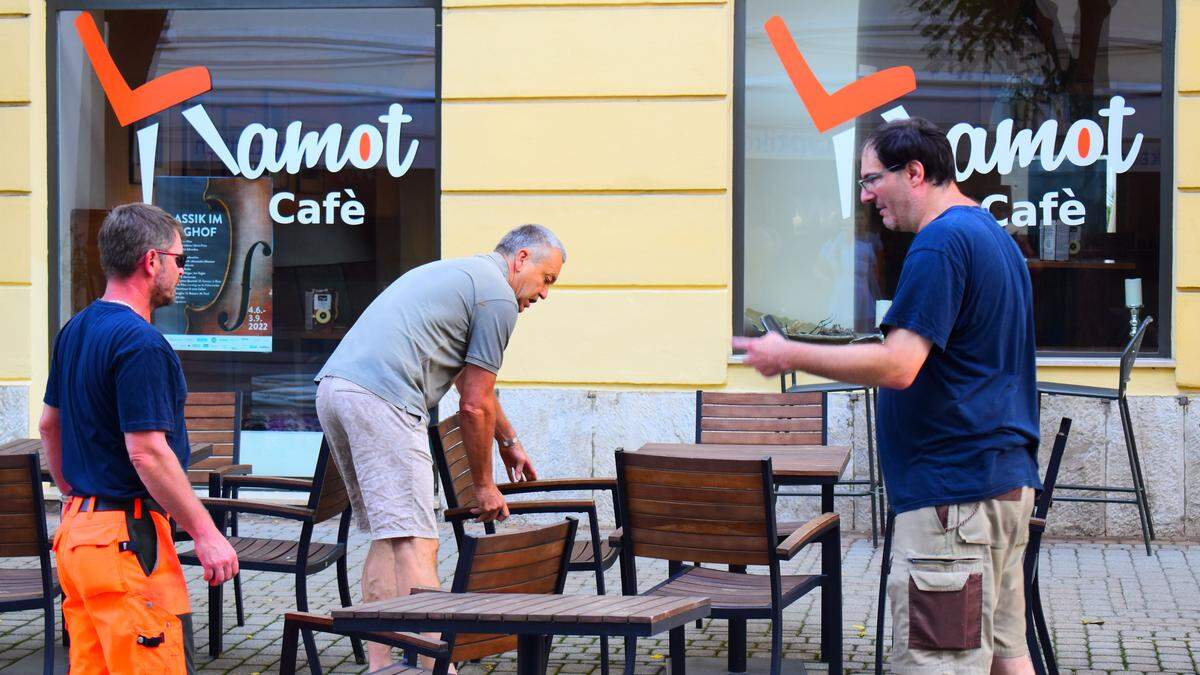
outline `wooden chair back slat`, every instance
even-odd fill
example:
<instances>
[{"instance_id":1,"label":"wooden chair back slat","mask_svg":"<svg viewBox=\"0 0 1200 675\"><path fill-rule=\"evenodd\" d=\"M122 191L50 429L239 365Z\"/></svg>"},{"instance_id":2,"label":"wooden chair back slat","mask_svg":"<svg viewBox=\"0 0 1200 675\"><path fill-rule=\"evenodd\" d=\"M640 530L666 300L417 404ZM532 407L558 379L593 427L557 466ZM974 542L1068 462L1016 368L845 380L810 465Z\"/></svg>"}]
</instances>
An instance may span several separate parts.
<instances>
[{"instance_id":1,"label":"wooden chair back slat","mask_svg":"<svg viewBox=\"0 0 1200 675\"><path fill-rule=\"evenodd\" d=\"M319 484L319 489L315 489L310 495L310 501L308 506L314 510L314 524L339 515L349 507L349 500L344 483L335 461L333 461L327 440L323 436L314 477L314 487Z\"/></svg>"},{"instance_id":2,"label":"wooden chair back slat","mask_svg":"<svg viewBox=\"0 0 1200 675\"><path fill-rule=\"evenodd\" d=\"M754 565L771 563L774 544L774 510L770 460L733 460L715 459L681 462L676 458L643 453L620 453L617 457L618 477L626 521L625 525L626 539L636 556L715 563Z\"/></svg>"},{"instance_id":3,"label":"wooden chair back slat","mask_svg":"<svg viewBox=\"0 0 1200 675\"><path fill-rule=\"evenodd\" d=\"M468 461L465 444L462 438L460 418L459 414L455 413L440 422L436 427L440 443L433 444L434 452L438 451L440 446L440 457L435 457L449 508L471 507L475 505L472 476Z\"/></svg>"},{"instance_id":4,"label":"wooden chair back slat","mask_svg":"<svg viewBox=\"0 0 1200 675\"><path fill-rule=\"evenodd\" d=\"M569 558L575 537L577 523L572 517L553 525L491 535L465 535L452 590L457 592L522 593L552 594L561 593L565 582ZM511 635L457 634L453 640L451 662L463 662L510 651L516 648L516 637Z\"/></svg>"},{"instance_id":5,"label":"wooden chair back slat","mask_svg":"<svg viewBox=\"0 0 1200 675\"><path fill-rule=\"evenodd\" d=\"M213 456L232 457L231 463L240 462L240 438L242 395L237 391L226 391L222 392L189 392L185 405L185 416L190 442L207 442L213 444Z\"/></svg>"},{"instance_id":6,"label":"wooden chair back slat","mask_svg":"<svg viewBox=\"0 0 1200 675\"><path fill-rule=\"evenodd\" d=\"M42 557L50 548L46 529L44 507L42 496L39 458L35 453L7 456L0 456L0 557Z\"/></svg>"},{"instance_id":7,"label":"wooden chair back slat","mask_svg":"<svg viewBox=\"0 0 1200 675\"><path fill-rule=\"evenodd\" d=\"M703 444L812 445L825 444L825 397L820 393L733 393L696 391L696 442Z\"/></svg>"}]
</instances>

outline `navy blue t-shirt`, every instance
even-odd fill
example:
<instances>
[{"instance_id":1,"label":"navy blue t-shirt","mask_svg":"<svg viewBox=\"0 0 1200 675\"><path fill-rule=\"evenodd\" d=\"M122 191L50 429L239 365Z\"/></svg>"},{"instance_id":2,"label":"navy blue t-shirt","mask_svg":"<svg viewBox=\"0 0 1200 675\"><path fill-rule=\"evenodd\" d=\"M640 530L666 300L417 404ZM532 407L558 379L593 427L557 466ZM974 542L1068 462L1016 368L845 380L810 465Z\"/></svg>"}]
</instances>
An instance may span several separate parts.
<instances>
[{"instance_id":1,"label":"navy blue t-shirt","mask_svg":"<svg viewBox=\"0 0 1200 675\"><path fill-rule=\"evenodd\" d=\"M124 499L149 495L131 463L123 433L140 431L163 431L182 468L187 466L190 452L184 414L187 389L179 358L158 330L131 309L120 304L97 300L74 317L61 329L55 343L44 402L60 410L63 474L76 494Z\"/></svg>"},{"instance_id":2,"label":"navy blue t-shirt","mask_svg":"<svg viewBox=\"0 0 1200 675\"><path fill-rule=\"evenodd\" d=\"M903 390L880 388L877 417L880 458L891 502L898 513L928 506L984 500L1020 486L1041 487L1035 460L1039 435L1031 281L1025 261L1016 243L988 212L978 207L954 206L920 230L907 253L895 298L883 321L884 331L901 327L929 339L933 344L926 361L911 386Z\"/></svg>"}]
</instances>

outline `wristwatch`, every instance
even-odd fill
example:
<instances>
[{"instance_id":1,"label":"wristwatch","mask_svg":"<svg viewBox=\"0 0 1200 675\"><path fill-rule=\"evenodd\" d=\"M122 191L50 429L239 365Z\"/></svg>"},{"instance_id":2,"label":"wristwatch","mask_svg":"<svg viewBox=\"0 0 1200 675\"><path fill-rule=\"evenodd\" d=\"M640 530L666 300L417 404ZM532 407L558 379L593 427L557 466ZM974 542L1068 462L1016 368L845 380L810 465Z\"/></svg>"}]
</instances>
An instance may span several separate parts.
<instances>
[{"instance_id":1,"label":"wristwatch","mask_svg":"<svg viewBox=\"0 0 1200 675\"><path fill-rule=\"evenodd\" d=\"M509 448L514 446L518 443L518 439L515 435L512 439L502 439L498 441L499 448Z\"/></svg>"}]
</instances>

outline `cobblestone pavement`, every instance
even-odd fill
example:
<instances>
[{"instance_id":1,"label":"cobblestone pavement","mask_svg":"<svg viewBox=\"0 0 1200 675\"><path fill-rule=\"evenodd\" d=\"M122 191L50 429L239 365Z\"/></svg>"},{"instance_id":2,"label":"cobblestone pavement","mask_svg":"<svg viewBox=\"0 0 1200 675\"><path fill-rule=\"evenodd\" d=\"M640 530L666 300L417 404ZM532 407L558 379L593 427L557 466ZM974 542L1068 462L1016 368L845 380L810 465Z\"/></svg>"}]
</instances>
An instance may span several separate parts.
<instances>
[{"instance_id":1,"label":"cobblestone pavement","mask_svg":"<svg viewBox=\"0 0 1200 675\"><path fill-rule=\"evenodd\" d=\"M1156 556L1146 557L1134 542L1049 541L1042 549L1043 594L1064 672L1198 672L1200 664L1200 583L1194 570L1200 569L1200 544L1167 544L1156 547ZM247 625L235 626L231 585L226 592L224 654L217 660L207 660L207 597L198 568L189 568L188 576L194 610L199 671L205 673L253 673L277 671L281 647L282 614L295 605L292 576L251 571L243 574ZM881 553L866 538L848 533L843 544L845 604L843 630L847 672L861 672L872 668L876 590ZM42 643L40 611L0 614L0 670L41 672L30 656ZM785 657L802 660L810 671L824 669L816 660L819 642L819 592L806 597L785 611ZM557 638L551 657L550 673L598 673L598 638ZM705 622L703 630L688 628L689 657L725 657L726 651L725 622ZM366 669L354 663L347 640L318 635L324 669L336 673L360 673ZM289 521L243 516L242 535L290 539L299 537L299 528ZM310 577L310 608L321 613L338 605L335 575L332 568ZM639 673L666 673L667 640L666 635L639 641ZM769 657L769 622L750 622L748 642L752 657ZM511 654L464 666L462 673L515 672L515 655ZM449 529L445 528L438 568L445 583L452 576L456 550ZM785 573L808 573L820 567L817 547L785 565ZM351 533L351 583L366 553L365 538ZM638 567L643 587L665 575L665 566L642 560ZM567 592L588 592L595 589L591 574L575 573L569 578ZM334 521L318 526L316 541L334 541L336 532ZM610 589L619 589L619 575L614 567L605 581ZM611 657L619 665L623 646L614 640ZM784 672L799 672L799 667L787 667Z\"/></svg>"}]
</instances>

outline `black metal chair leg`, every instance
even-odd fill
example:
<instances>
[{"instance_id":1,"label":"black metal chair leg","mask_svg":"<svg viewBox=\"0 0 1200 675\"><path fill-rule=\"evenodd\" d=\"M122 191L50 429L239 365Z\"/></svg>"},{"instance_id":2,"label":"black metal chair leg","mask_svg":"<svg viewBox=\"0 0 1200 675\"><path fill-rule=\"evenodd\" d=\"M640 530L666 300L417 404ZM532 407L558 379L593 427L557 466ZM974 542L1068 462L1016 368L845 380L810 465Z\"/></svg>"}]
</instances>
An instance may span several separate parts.
<instances>
[{"instance_id":1,"label":"black metal chair leg","mask_svg":"<svg viewBox=\"0 0 1200 675\"><path fill-rule=\"evenodd\" d=\"M240 572L233 577L233 585L234 589L237 624L240 627L245 625L244 610Z\"/></svg>"},{"instance_id":2,"label":"black metal chair leg","mask_svg":"<svg viewBox=\"0 0 1200 675\"><path fill-rule=\"evenodd\" d=\"M728 622L728 643L727 670L732 673L745 673L747 668L747 629L746 620L731 618ZM743 574L747 571L745 565L729 565L729 572Z\"/></svg>"},{"instance_id":3,"label":"black metal chair leg","mask_svg":"<svg viewBox=\"0 0 1200 675\"><path fill-rule=\"evenodd\" d=\"M588 512L589 521L590 541L592 546L594 570L597 588L597 594L602 596L606 594L603 564L601 553L599 527L597 515L594 508ZM609 642L607 636L600 636L601 660L601 675L609 675Z\"/></svg>"},{"instance_id":4,"label":"black metal chair leg","mask_svg":"<svg viewBox=\"0 0 1200 675\"><path fill-rule=\"evenodd\" d=\"M878 548L879 512L879 495L876 470L876 451L874 437L873 407L872 403L873 395L873 388L867 387L865 391L865 408L867 431L867 455L869 474L869 484L872 531L872 546Z\"/></svg>"},{"instance_id":5,"label":"black metal chair leg","mask_svg":"<svg viewBox=\"0 0 1200 675\"><path fill-rule=\"evenodd\" d=\"M1141 483L1135 451L1131 441L1130 429L1127 425L1126 410L1122 401L1118 399L1118 404L1127 452L1127 459L1129 463L1134 492L1134 499L1138 513L1139 521L1147 554L1152 556L1151 539L1151 534L1144 494L1144 488Z\"/></svg>"},{"instance_id":6,"label":"black metal chair leg","mask_svg":"<svg viewBox=\"0 0 1200 675\"><path fill-rule=\"evenodd\" d=\"M353 604L350 589L348 578L347 560L344 554L336 563L337 580L340 598L343 607L347 607ZM356 663L362 665L366 663L366 657L361 640L355 637L351 637L351 641L352 649Z\"/></svg>"},{"instance_id":7,"label":"black metal chair leg","mask_svg":"<svg viewBox=\"0 0 1200 675\"><path fill-rule=\"evenodd\" d=\"M895 513L889 510L885 517L883 549L880 570L880 580L878 592L877 611L875 669L876 675L883 675L883 654L887 583L891 565L891 547L895 522Z\"/></svg>"},{"instance_id":8,"label":"black metal chair leg","mask_svg":"<svg viewBox=\"0 0 1200 675\"><path fill-rule=\"evenodd\" d=\"M1058 670L1054 648L1040 598L1040 590L1037 576L1035 578L1032 590L1033 608L1033 616L1040 647L1040 652L1044 661L1044 666L1048 675L1058 675Z\"/></svg>"},{"instance_id":9,"label":"black metal chair leg","mask_svg":"<svg viewBox=\"0 0 1200 675\"><path fill-rule=\"evenodd\" d=\"M673 629L669 633L669 646L671 665L671 675L684 675L686 667L685 628L683 626Z\"/></svg>"},{"instance_id":10,"label":"black metal chair leg","mask_svg":"<svg viewBox=\"0 0 1200 675\"><path fill-rule=\"evenodd\" d=\"M223 597L223 585L209 586L208 592L209 632L209 652L210 658L215 659L221 655L222 649L223 627L222 629L223 609L222 605Z\"/></svg>"},{"instance_id":11,"label":"black metal chair leg","mask_svg":"<svg viewBox=\"0 0 1200 675\"><path fill-rule=\"evenodd\" d=\"M296 575L295 589L297 601L297 609L301 612L307 612L308 610L306 579L303 568L300 568ZM301 633L305 647L306 657L310 665L315 663L319 663L319 653L316 646L312 631L302 628ZM319 670L313 670L315 674Z\"/></svg>"},{"instance_id":12,"label":"black metal chair leg","mask_svg":"<svg viewBox=\"0 0 1200 675\"><path fill-rule=\"evenodd\" d=\"M62 646L69 649L70 643L70 638L65 615L60 608L60 614L62 629ZM60 594L61 600L65 600L65 594Z\"/></svg>"},{"instance_id":13,"label":"black metal chair leg","mask_svg":"<svg viewBox=\"0 0 1200 675\"><path fill-rule=\"evenodd\" d=\"M1156 539L1146 485L1134 434L1131 414L1128 407L1127 399L1122 398L1117 401L1121 414L1122 424L1128 450L1137 498L1139 505L1140 516L1144 519L1143 527L1150 541ZM1149 543L1147 543L1148 555L1150 550Z\"/></svg>"},{"instance_id":14,"label":"black metal chair leg","mask_svg":"<svg viewBox=\"0 0 1200 675\"><path fill-rule=\"evenodd\" d=\"M1027 649L1035 675L1046 675L1046 669L1042 657L1042 651L1039 644L1036 623L1034 614L1037 603L1035 573L1030 570L1030 565L1036 565L1036 562L1027 557L1023 573L1024 579L1026 638Z\"/></svg>"},{"instance_id":15,"label":"black metal chair leg","mask_svg":"<svg viewBox=\"0 0 1200 675\"><path fill-rule=\"evenodd\" d=\"M54 671L54 649L56 641L54 633L55 629L55 610L53 596L50 595L44 608L44 675L53 675Z\"/></svg>"},{"instance_id":16,"label":"black metal chair leg","mask_svg":"<svg viewBox=\"0 0 1200 675\"><path fill-rule=\"evenodd\" d=\"M782 651L783 647L782 632L783 622L781 610L777 609L775 615L772 619L772 641L771 664L771 675L781 675L782 671ZM823 632L826 628L822 626Z\"/></svg>"}]
</instances>

